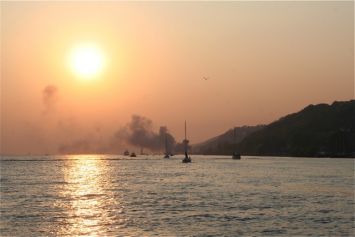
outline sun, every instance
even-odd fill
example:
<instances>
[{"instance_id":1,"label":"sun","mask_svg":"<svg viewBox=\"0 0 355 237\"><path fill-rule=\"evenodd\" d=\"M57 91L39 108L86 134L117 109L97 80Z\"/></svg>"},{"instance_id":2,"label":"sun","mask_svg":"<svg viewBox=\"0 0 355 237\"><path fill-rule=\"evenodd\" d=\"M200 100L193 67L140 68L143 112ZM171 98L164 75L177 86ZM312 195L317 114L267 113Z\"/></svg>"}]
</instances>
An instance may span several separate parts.
<instances>
[{"instance_id":1,"label":"sun","mask_svg":"<svg viewBox=\"0 0 355 237\"><path fill-rule=\"evenodd\" d=\"M69 64L73 72L78 76L85 79L90 79L96 77L102 70L104 66L104 58L103 54L101 50L97 45L90 43L84 43L75 47L71 50L69 60Z\"/></svg>"}]
</instances>

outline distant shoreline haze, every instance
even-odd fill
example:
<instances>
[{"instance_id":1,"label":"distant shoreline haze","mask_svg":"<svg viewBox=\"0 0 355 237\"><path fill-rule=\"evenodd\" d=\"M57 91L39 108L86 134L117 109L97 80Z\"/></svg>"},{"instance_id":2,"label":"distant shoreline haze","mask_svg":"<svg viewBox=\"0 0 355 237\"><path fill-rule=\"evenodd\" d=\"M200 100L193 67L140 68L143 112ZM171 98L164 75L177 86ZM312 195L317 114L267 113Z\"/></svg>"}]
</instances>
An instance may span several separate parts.
<instances>
[{"instance_id":1,"label":"distant shoreline haze","mask_svg":"<svg viewBox=\"0 0 355 237\"><path fill-rule=\"evenodd\" d=\"M235 151L239 151L242 155L251 156L308 157L324 157L355 158L355 100L348 101L335 101L331 105L325 104L309 105L300 111L285 116L267 125L247 126L233 128L222 134L209 139L202 143L190 145L189 150L194 154L217 155L230 155ZM143 146L135 146L132 143L125 145L138 154L145 151L145 154L161 154L164 152L161 140L170 137L170 152L174 154L183 154L183 148L182 143L176 142L173 136L163 127L158 134L143 127L152 122L144 118L136 117L135 121L131 122L130 126L139 126L133 128L134 132L130 137L122 137L122 139L131 139L139 140ZM73 145L72 151L67 153L59 152L47 154L122 154L123 151L111 152L85 151L85 146L80 146L77 151ZM146 149L147 142L156 142L156 150ZM18 155L45 155L45 153L27 153ZM156 136L156 140L152 140L152 136ZM4 153L3 155L17 155ZM124 130L123 133L130 133ZM145 140L148 136L150 140ZM144 123L139 125L135 123ZM129 143L130 140L125 141Z\"/></svg>"}]
</instances>

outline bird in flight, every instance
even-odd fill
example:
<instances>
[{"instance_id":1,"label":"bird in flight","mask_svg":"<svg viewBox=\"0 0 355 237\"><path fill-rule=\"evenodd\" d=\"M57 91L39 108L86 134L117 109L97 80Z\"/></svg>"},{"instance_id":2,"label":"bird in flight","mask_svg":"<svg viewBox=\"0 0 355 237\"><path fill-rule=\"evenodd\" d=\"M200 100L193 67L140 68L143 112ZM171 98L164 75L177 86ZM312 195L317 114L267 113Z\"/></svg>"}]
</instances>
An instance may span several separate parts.
<instances>
[{"instance_id":1,"label":"bird in flight","mask_svg":"<svg viewBox=\"0 0 355 237\"><path fill-rule=\"evenodd\" d=\"M210 77L206 77L204 76L203 78L204 80L208 80L209 78Z\"/></svg>"}]
</instances>

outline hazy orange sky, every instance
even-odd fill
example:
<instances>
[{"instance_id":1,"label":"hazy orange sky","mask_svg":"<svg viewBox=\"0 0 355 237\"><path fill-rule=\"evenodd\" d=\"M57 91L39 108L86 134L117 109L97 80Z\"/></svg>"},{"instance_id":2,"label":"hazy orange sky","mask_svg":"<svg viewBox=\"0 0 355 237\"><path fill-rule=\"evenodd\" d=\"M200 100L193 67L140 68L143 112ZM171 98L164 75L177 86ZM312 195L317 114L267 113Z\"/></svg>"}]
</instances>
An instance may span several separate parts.
<instances>
[{"instance_id":1,"label":"hazy orange sky","mask_svg":"<svg viewBox=\"0 0 355 237\"><path fill-rule=\"evenodd\" d=\"M352 1L342 2L139 2L1 2L1 128L0 153L56 153L59 146L83 141L104 145L110 142L115 132L129 122L133 113L153 120L153 128L157 131L160 126L166 126L179 142L183 137L184 120L188 120L188 137L193 144L221 133L234 126L253 125L269 123L286 114L298 111L309 104L330 103L336 100L349 100L354 98L354 5ZM101 73L91 80L84 80L69 68L69 56L72 49L86 42L95 44L101 51L106 63ZM118 146L113 150L119 152L123 147Z\"/></svg>"}]
</instances>

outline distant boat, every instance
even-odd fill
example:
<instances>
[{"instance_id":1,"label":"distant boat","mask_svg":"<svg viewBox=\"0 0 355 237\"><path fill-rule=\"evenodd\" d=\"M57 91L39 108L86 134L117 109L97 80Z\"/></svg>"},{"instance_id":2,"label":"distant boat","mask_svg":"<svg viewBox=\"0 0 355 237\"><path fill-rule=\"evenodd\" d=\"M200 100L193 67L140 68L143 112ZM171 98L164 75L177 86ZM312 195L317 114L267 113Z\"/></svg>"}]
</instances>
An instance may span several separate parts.
<instances>
[{"instance_id":1,"label":"distant boat","mask_svg":"<svg viewBox=\"0 0 355 237\"><path fill-rule=\"evenodd\" d=\"M235 151L233 151L232 158L232 159L239 160L241 159L241 157L240 153L239 153ZM233 133L233 138L235 144L237 142L235 142L236 140L236 128L234 128Z\"/></svg>"},{"instance_id":2,"label":"distant boat","mask_svg":"<svg viewBox=\"0 0 355 237\"><path fill-rule=\"evenodd\" d=\"M127 150L123 153L125 156L129 156L130 154L128 150Z\"/></svg>"},{"instance_id":3,"label":"distant boat","mask_svg":"<svg viewBox=\"0 0 355 237\"><path fill-rule=\"evenodd\" d=\"M192 161L190 156L188 156L188 141L186 137L186 119L185 121L185 135L184 144L185 156L183 160L181 161L184 163L190 163Z\"/></svg>"},{"instance_id":4,"label":"distant boat","mask_svg":"<svg viewBox=\"0 0 355 237\"><path fill-rule=\"evenodd\" d=\"M167 135L165 135L165 153L164 158L168 159L169 157L170 159L170 155L168 151L167 139Z\"/></svg>"},{"instance_id":5,"label":"distant boat","mask_svg":"<svg viewBox=\"0 0 355 237\"><path fill-rule=\"evenodd\" d=\"M133 151L130 155L130 157L136 157L136 155Z\"/></svg>"},{"instance_id":6,"label":"distant boat","mask_svg":"<svg viewBox=\"0 0 355 237\"><path fill-rule=\"evenodd\" d=\"M141 148L140 155L147 155L147 153L144 153L143 148Z\"/></svg>"},{"instance_id":7,"label":"distant boat","mask_svg":"<svg viewBox=\"0 0 355 237\"><path fill-rule=\"evenodd\" d=\"M232 159L235 159L240 160L241 159L241 155L239 153L235 152L233 152Z\"/></svg>"}]
</instances>

